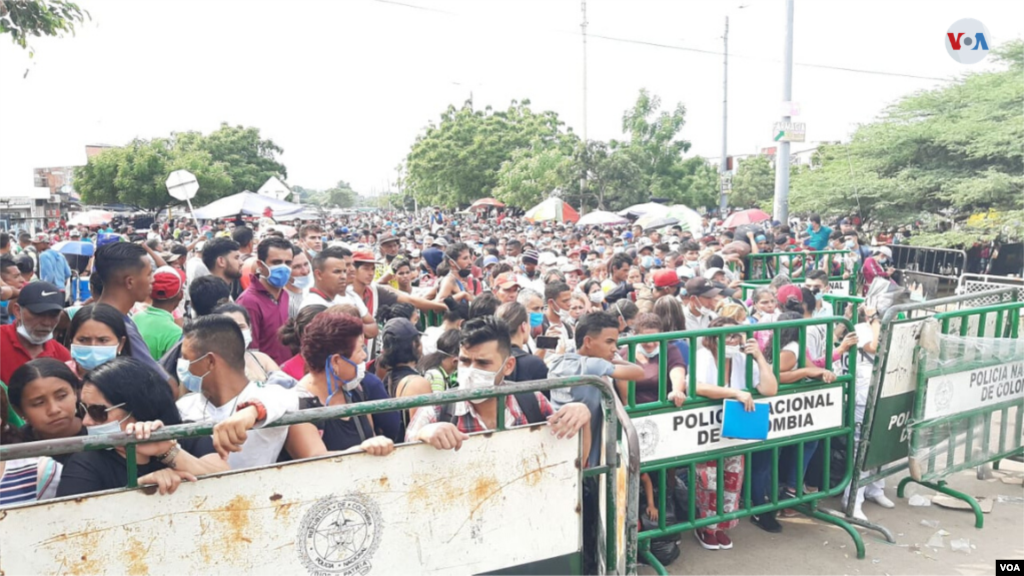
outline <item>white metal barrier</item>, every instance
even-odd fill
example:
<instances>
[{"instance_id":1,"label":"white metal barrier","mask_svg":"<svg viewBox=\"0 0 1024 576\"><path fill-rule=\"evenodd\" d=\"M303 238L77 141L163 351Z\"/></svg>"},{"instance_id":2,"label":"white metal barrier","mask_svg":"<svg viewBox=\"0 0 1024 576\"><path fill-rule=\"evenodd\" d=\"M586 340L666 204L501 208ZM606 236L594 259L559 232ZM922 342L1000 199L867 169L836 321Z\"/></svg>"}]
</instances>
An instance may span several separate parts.
<instances>
[{"instance_id":1,"label":"white metal barrier","mask_svg":"<svg viewBox=\"0 0 1024 576\"><path fill-rule=\"evenodd\" d=\"M14 507L0 511L0 574L234 574L473 574L576 554L581 550L581 443L556 439L544 425L473 435L458 452L439 451L425 444L404 445L385 458L360 453L326 457L205 477L194 483L183 483L174 495L158 496L150 489L119 490Z\"/></svg>"}]
</instances>

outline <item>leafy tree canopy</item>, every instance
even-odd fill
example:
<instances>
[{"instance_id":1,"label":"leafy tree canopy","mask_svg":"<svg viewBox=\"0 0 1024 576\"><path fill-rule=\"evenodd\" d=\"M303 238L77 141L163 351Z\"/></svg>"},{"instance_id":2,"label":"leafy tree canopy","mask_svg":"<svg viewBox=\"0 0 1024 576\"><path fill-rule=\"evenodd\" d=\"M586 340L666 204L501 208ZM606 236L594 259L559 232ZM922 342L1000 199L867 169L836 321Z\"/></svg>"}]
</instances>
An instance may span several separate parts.
<instances>
[{"instance_id":1,"label":"leafy tree canopy","mask_svg":"<svg viewBox=\"0 0 1024 576\"><path fill-rule=\"evenodd\" d=\"M798 213L817 212L827 216L858 212L864 217L891 223L902 223L930 213L962 218L981 211L1019 209L1024 182L1024 115L1020 112L1024 106L1024 42L1017 40L993 50L995 57L1005 65L1005 70L970 74L948 86L907 96L887 109L878 121L859 127L849 144L822 146L815 157L812 169L793 176L790 198L792 212Z\"/></svg>"},{"instance_id":2,"label":"leafy tree canopy","mask_svg":"<svg viewBox=\"0 0 1024 576\"><path fill-rule=\"evenodd\" d=\"M274 158L283 151L271 141L260 138L257 128L231 127L223 123L220 128L207 136L194 132L172 134L169 138L137 139L123 147L108 149L90 158L85 166L75 170L75 187L85 203L94 204L123 202L148 209L158 209L177 202L167 192L165 183L168 175L174 170L185 169L196 175L200 188L192 204L203 205L225 196L246 190L255 191L271 176L286 177L286 168Z\"/></svg>"},{"instance_id":3,"label":"leafy tree canopy","mask_svg":"<svg viewBox=\"0 0 1024 576\"><path fill-rule=\"evenodd\" d=\"M29 56L35 54L29 43L29 37L40 37L44 36L61 37L68 33L74 34L75 26L90 18L90 14L79 7L77 3L66 0L0 0L0 34L9 34L16 45L29 50Z\"/></svg>"}]
</instances>

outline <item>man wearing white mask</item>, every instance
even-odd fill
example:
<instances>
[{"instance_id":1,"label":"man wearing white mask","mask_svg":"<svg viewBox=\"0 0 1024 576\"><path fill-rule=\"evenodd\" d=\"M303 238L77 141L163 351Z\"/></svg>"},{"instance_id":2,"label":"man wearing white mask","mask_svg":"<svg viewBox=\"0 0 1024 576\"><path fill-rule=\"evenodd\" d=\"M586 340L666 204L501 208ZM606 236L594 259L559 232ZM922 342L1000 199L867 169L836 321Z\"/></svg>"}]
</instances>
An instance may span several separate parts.
<instances>
[{"instance_id":1,"label":"man wearing white mask","mask_svg":"<svg viewBox=\"0 0 1024 576\"><path fill-rule=\"evenodd\" d=\"M687 329L691 330L708 328L717 315L713 311L716 303L714 298L720 294L721 290L716 288L708 279L698 277L688 280L685 284L685 297L683 310Z\"/></svg>"},{"instance_id":2,"label":"man wearing white mask","mask_svg":"<svg viewBox=\"0 0 1024 576\"><path fill-rule=\"evenodd\" d=\"M490 315L466 322L462 330L458 374L459 390L488 389L501 385L505 377L513 372L515 365L508 329L504 322ZM419 408L409 425L406 434L406 441L422 441L440 450L459 449L469 433L493 430L497 427L498 402L496 396L452 405ZM547 421L558 438L574 438L577 432L582 433L583 453L589 453L591 438L589 423L590 413L586 406L577 402L566 403L556 412L541 392L508 395L505 399L505 421L507 426L519 426Z\"/></svg>"},{"instance_id":3,"label":"man wearing white mask","mask_svg":"<svg viewBox=\"0 0 1024 576\"><path fill-rule=\"evenodd\" d=\"M17 300L9 302L10 312L14 319L13 323L0 326L0 380L8 383L15 370L25 363L38 358L54 358L63 362L71 361L70 352L61 344L53 339L53 332L58 322L64 301L64 292L54 285L43 281L28 283L23 287Z\"/></svg>"}]
</instances>

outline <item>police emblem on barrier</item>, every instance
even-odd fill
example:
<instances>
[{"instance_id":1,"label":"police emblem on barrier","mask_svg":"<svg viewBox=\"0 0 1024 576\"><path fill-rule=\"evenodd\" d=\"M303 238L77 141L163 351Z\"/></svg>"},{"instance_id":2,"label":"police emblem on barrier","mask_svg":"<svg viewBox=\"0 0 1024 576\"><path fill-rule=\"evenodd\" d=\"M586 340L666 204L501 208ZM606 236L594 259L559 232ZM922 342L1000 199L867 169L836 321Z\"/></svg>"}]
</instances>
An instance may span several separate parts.
<instances>
[{"instance_id":1,"label":"police emblem on barrier","mask_svg":"<svg viewBox=\"0 0 1024 576\"><path fill-rule=\"evenodd\" d=\"M638 438L641 458L647 457L653 454L658 443L659 439L659 433L657 425L653 420L639 420L635 422L635 427Z\"/></svg>"},{"instance_id":2,"label":"police emblem on barrier","mask_svg":"<svg viewBox=\"0 0 1024 576\"><path fill-rule=\"evenodd\" d=\"M936 406L939 410L944 412L948 410L951 404L954 395L953 386L949 381L942 381L936 390L936 395L935 400Z\"/></svg>"},{"instance_id":3,"label":"police emblem on barrier","mask_svg":"<svg viewBox=\"0 0 1024 576\"><path fill-rule=\"evenodd\" d=\"M310 574L366 575L371 569L370 561L379 546L383 526L380 510L374 502L363 495L354 493L339 497L329 496L320 500L307 511L302 520L296 542L297 553Z\"/></svg>"}]
</instances>

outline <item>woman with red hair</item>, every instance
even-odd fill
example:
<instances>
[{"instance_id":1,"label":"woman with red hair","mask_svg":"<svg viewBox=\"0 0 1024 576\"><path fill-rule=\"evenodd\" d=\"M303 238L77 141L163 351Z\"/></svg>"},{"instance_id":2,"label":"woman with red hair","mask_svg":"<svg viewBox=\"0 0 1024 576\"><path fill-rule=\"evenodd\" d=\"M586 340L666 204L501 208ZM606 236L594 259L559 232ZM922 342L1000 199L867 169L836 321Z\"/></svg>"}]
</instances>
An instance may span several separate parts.
<instances>
[{"instance_id":1,"label":"woman with red hair","mask_svg":"<svg viewBox=\"0 0 1024 576\"><path fill-rule=\"evenodd\" d=\"M300 396L300 409L335 406L364 401L365 397L360 383L365 372L366 351L361 319L345 314L322 312L307 325L302 335L300 352L309 370L295 388ZM387 437L375 435L372 416L366 415L291 426L285 446L286 455L296 459L322 455L330 451L345 451L360 449L373 455L384 456L394 451L394 442Z\"/></svg>"}]
</instances>

